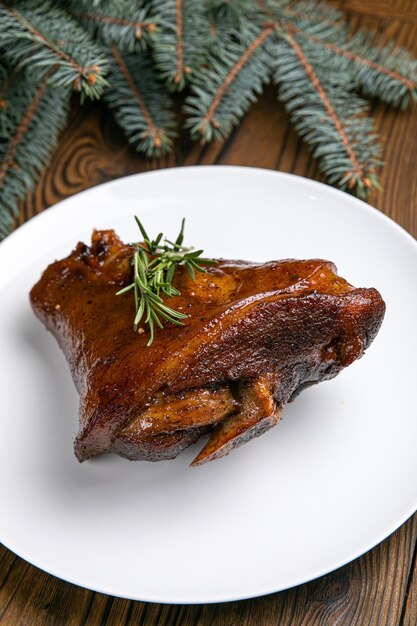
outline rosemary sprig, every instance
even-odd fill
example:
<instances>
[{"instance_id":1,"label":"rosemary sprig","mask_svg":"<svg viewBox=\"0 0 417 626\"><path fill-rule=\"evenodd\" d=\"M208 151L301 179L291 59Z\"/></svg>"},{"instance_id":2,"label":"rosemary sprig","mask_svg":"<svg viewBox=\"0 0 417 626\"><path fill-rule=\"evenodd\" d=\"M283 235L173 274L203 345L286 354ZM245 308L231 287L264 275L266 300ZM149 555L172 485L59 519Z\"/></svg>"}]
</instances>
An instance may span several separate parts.
<instances>
[{"instance_id":1,"label":"rosemary sprig","mask_svg":"<svg viewBox=\"0 0 417 626\"><path fill-rule=\"evenodd\" d=\"M189 316L167 306L162 299L162 295L170 297L181 295L180 291L172 285L176 268L180 265L185 265L192 280L195 280L195 272L207 272L200 264L210 265L217 262L211 259L201 258L202 250L194 251L191 247L183 247L185 218L183 218L180 232L175 241L171 242L161 233L152 241L137 216L134 216L143 238L143 243L134 243L132 263L133 267L133 282L115 294L121 295L133 290L136 311L134 321L134 330L137 332L141 321L145 316L144 323L149 326L150 336L147 346L151 345L154 339L155 327L163 328L162 319L179 326L184 326L183 320Z\"/></svg>"}]
</instances>

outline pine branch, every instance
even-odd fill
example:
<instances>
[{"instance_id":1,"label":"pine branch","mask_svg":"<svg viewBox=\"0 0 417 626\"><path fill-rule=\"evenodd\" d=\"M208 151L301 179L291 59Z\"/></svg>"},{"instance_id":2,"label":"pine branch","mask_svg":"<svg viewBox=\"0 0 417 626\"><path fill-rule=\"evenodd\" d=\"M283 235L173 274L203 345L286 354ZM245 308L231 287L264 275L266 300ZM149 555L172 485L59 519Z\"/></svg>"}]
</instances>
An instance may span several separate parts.
<instances>
[{"instance_id":1,"label":"pine branch","mask_svg":"<svg viewBox=\"0 0 417 626\"><path fill-rule=\"evenodd\" d=\"M117 48L113 46L112 51L113 59L109 77L112 87L105 92L105 100L114 114L117 121L124 131L128 140L139 152L143 152L148 156L159 156L167 153L171 149L172 139L175 135L175 117L173 113L171 100L154 72L149 56L144 54L139 56L127 55L122 55Z\"/></svg>"},{"instance_id":2,"label":"pine branch","mask_svg":"<svg viewBox=\"0 0 417 626\"><path fill-rule=\"evenodd\" d=\"M0 98L1 98L3 91L4 93L4 88L8 75L8 69L3 59L0 56Z\"/></svg>"},{"instance_id":3,"label":"pine branch","mask_svg":"<svg viewBox=\"0 0 417 626\"><path fill-rule=\"evenodd\" d=\"M0 1L0 21L1 41L7 60L19 70L30 66L31 71L36 73L35 80L40 80L45 72L48 72L49 83L64 88L71 87L82 95L91 98L98 98L107 84L105 77L107 69L107 61L100 49L96 46L86 32L73 20L61 10L55 7L49 0L37 5L28 0L13 3L13 7ZM49 68L54 68L54 72L49 73Z\"/></svg>"},{"instance_id":4,"label":"pine branch","mask_svg":"<svg viewBox=\"0 0 417 626\"><path fill-rule=\"evenodd\" d=\"M321 0L311 0L295 2L293 1L261 0L261 2L269 8L270 12L274 14L276 19L281 20L290 21L292 25L301 30L306 30L318 36L326 37L335 36L340 38L342 32L346 35L349 29L348 23L344 14L332 4Z\"/></svg>"},{"instance_id":5,"label":"pine branch","mask_svg":"<svg viewBox=\"0 0 417 626\"><path fill-rule=\"evenodd\" d=\"M175 121L170 98L165 87L172 91L189 88L184 107L192 136L204 141L225 139L273 75L278 91L298 131L312 151L329 182L365 197L371 187L378 185L379 145L364 101L353 92L358 91L396 106L405 106L417 97L417 61L405 51L389 45L374 45L374 36L363 30L352 36L346 16L331 4L320 0L0 0L0 46L4 59L0 59L0 237L11 228L18 200L47 161L59 130L65 119L68 95L71 89L79 91L82 98L104 98L130 141L138 151L157 157L170 151L175 131ZM107 88L106 72L112 85Z\"/></svg>"},{"instance_id":6,"label":"pine branch","mask_svg":"<svg viewBox=\"0 0 417 626\"><path fill-rule=\"evenodd\" d=\"M372 186L379 186L376 170L381 163L379 159L380 149L371 119L365 116L366 103L351 92L355 83L344 70L345 58L332 58L332 66L325 66L321 55L307 57L299 36L291 28L282 34L283 39L277 46L275 53L276 62L275 79L279 86L279 97L284 103L298 132L310 147L322 170L329 182L365 198Z\"/></svg>"},{"instance_id":7,"label":"pine branch","mask_svg":"<svg viewBox=\"0 0 417 626\"><path fill-rule=\"evenodd\" d=\"M79 4L80 8L86 8L90 10L92 8L102 7L104 5L109 1L107 0L79 0ZM119 6L123 6L124 0L113 0L115 5Z\"/></svg>"},{"instance_id":8,"label":"pine branch","mask_svg":"<svg viewBox=\"0 0 417 626\"><path fill-rule=\"evenodd\" d=\"M326 41L307 33L302 33L303 37L333 54L344 57L351 63L346 69L354 76L358 85L366 96L376 97L394 106L405 108L410 100L417 100L417 61L405 50L388 45L384 48L371 45L369 33L360 31L341 45Z\"/></svg>"},{"instance_id":9,"label":"pine branch","mask_svg":"<svg viewBox=\"0 0 417 626\"><path fill-rule=\"evenodd\" d=\"M184 110L190 115L185 126L190 128L193 137L200 137L204 143L213 139L220 140L228 136L233 126L237 125L251 104L262 90L264 85L269 79L271 64L271 52L268 46L268 41L275 30L275 25L268 25L261 29L252 22L251 27L252 36L249 42L244 45L230 39L226 50L222 49L221 54L212 53L207 66L201 71L198 79L192 87L191 94L186 100Z\"/></svg>"},{"instance_id":10,"label":"pine branch","mask_svg":"<svg viewBox=\"0 0 417 626\"><path fill-rule=\"evenodd\" d=\"M66 123L69 99L69 90L48 87L49 74L36 84L22 71L5 91L2 99L4 104L0 109L0 239L4 237L11 231L18 212L18 201L32 188L36 178L48 163L51 155L56 146L58 134Z\"/></svg>"},{"instance_id":11,"label":"pine branch","mask_svg":"<svg viewBox=\"0 0 417 626\"><path fill-rule=\"evenodd\" d=\"M169 89L174 90L182 90L193 78L203 61L208 41L210 26L203 2L199 0L154 0L154 6L160 17L160 27L154 47L154 59L162 77L166 82Z\"/></svg>"},{"instance_id":12,"label":"pine branch","mask_svg":"<svg viewBox=\"0 0 417 626\"><path fill-rule=\"evenodd\" d=\"M289 0L257 0L257 4L260 10L260 14L264 16L264 23L270 23L282 28L286 27L290 27L297 31L310 34L328 41L338 41L345 40L349 32L349 25L341 12L332 5L322 1L311 0L296 2Z\"/></svg>"},{"instance_id":13,"label":"pine branch","mask_svg":"<svg viewBox=\"0 0 417 626\"><path fill-rule=\"evenodd\" d=\"M139 5L128 0L121 0L117 3L113 1L101 2L96 9L90 6L89 9L81 7L79 0L73 0L69 3L64 1L63 6L71 16L77 19L93 38L98 38L105 44L109 46L115 45L123 52L139 52L153 43L158 26L158 17L152 14L151 8L147 3Z\"/></svg>"},{"instance_id":14,"label":"pine branch","mask_svg":"<svg viewBox=\"0 0 417 626\"><path fill-rule=\"evenodd\" d=\"M345 70L355 77L357 87L367 96L375 97L394 106L405 107L412 100L417 100L417 61L405 50L389 45L373 45L374 34L362 29L354 35L350 32L349 25L342 13L326 2L300 2L285 4L271 0L259 0L266 15L283 26L287 25L305 39L303 45L307 58L311 53L308 43L321 47L321 55L335 55L343 57L349 62L345 64Z\"/></svg>"},{"instance_id":15,"label":"pine branch","mask_svg":"<svg viewBox=\"0 0 417 626\"><path fill-rule=\"evenodd\" d=\"M255 0L206 0L207 14L206 18L209 22L210 26L207 41L207 54L214 53L219 59L222 55L226 55L231 42L236 43L240 43L242 46L249 45L253 37L253 24L257 24L262 29L265 25L265 20L260 18L261 15Z\"/></svg>"},{"instance_id":16,"label":"pine branch","mask_svg":"<svg viewBox=\"0 0 417 626\"><path fill-rule=\"evenodd\" d=\"M4 59L0 57L0 112L6 105L5 95L11 84L15 78L15 72L10 70L6 63Z\"/></svg>"},{"instance_id":17,"label":"pine branch","mask_svg":"<svg viewBox=\"0 0 417 626\"><path fill-rule=\"evenodd\" d=\"M244 25L244 21L255 16L257 12L256 3L252 0L206 0L206 7L208 12L216 15L219 22L226 22L229 27L238 27ZM239 32L235 34L239 37Z\"/></svg>"}]
</instances>

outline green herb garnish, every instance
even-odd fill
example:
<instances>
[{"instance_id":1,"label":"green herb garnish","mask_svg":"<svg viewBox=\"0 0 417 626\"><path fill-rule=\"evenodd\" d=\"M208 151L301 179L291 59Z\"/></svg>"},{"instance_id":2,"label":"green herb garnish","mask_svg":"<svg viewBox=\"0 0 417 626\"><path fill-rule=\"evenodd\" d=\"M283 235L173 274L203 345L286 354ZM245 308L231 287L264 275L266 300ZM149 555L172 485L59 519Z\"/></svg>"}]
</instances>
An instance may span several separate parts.
<instances>
[{"instance_id":1,"label":"green herb garnish","mask_svg":"<svg viewBox=\"0 0 417 626\"><path fill-rule=\"evenodd\" d=\"M133 290L136 312L134 320L134 330L138 331L139 325L143 317L145 317L144 323L149 326L150 336L147 346L151 345L154 339L155 325L163 329L162 319L179 326L184 326L183 320L189 316L165 305L161 296L164 295L169 297L181 295L179 290L173 286L174 272L179 265L185 265L191 278L195 280L195 272L207 272L200 264L213 264L217 261L210 259L200 258L203 250L194 251L193 248L183 246L185 217L182 221L180 232L175 242L168 241L161 232L154 241L150 239L139 219L135 216L136 221L142 235L144 244L140 243L132 243L133 251L133 282L115 294L121 295Z\"/></svg>"}]
</instances>

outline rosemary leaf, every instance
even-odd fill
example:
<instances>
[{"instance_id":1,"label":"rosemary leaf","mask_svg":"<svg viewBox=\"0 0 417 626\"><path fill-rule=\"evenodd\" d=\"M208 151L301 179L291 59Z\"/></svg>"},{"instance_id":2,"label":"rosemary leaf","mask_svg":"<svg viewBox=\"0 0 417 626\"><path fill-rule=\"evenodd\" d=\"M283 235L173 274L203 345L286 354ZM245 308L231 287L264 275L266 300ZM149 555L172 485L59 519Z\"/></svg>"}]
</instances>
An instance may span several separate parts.
<instances>
[{"instance_id":1,"label":"rosemary leaf","mask_svg":"<svg viewBox=\"0 0 417 626\"><path fill-rule=\"evenodd\" d=\"M180 291L173 285L174 271L180 265L184 265L194 281L196 272L207 272L200 264L207 265L215 264L216 260L201 258L204 250L195 250L183 246L185 222L185 218L183 218L180 231L174 243L163 237L163 233L159 233L155 240L151 240L140 220L135 216L136 222L143 238L143 242L132 244L133 252L132 260L133 270L133 282L118 291L115 295L122 295L132 290L134 291L135 313L133 325L135 332L139 330L140 323L144 318L144 324L148 326L150 335L147 347L153 343L155 331L155 323L158 328L163 329L162 319L177 326L183 326L187 315L168 306L164 302L160 294L170 297L182 295Z\"/></svg>"}]
</instances>

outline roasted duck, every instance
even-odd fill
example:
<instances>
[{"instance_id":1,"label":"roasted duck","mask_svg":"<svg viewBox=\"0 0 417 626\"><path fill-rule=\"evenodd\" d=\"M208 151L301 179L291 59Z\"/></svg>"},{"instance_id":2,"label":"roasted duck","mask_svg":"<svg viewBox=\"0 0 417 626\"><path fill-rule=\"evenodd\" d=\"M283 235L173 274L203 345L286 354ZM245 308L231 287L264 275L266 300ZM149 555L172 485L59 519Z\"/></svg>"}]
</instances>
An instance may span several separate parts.
<instances>
[{"instance_id":1,"label":"roasted duck","mask_svg":"<svg viewBox=\"0 0 417 626\"><path fill-rule=\"evenodd\" d=\"M143 326L133 331L134 304L131 298L116 298L114 293L132 280L131 246L123 243L112 230L93 232L91 247L80 242L69 257L51 264L31 291L30 298L35 313L55 336L69 363L74 381L80 395L80 429L75 441L75 453L80 462L103 452L114 452L131 460L161 460L173 458L203 435L209 434L209 439L191 465L198 465L228 454L232 449L265 432L279 421L284 405L305 387L333 377L361 356L377 334L384 315L385 306L378 290L353 287L337 274L333 263L323 260L290 260L262 263L220 260L192 279L181 265L175 273L175 285L182 294L169 299L169 304L188 316L181 328L169 323L156 333L152 345L147 348L148 332Z\"/></svg>"}]
</instances>

